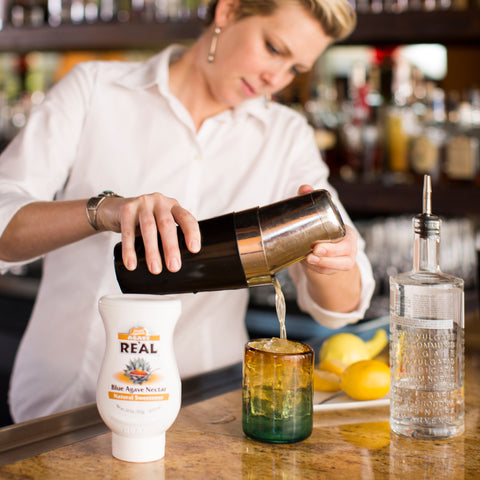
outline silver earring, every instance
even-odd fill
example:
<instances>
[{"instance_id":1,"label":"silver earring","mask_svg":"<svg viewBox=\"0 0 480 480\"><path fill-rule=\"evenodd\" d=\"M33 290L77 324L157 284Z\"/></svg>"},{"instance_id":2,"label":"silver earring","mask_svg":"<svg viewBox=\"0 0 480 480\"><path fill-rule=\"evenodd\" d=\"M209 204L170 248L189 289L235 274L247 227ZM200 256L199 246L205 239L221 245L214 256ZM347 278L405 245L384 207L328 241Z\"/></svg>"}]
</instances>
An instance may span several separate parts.
<instances>
[{"instance_id":1,"label":"silver earring","mask_svg":"<svg viewBox=\"0 0 480 480\"><path fill-rule=\"evenodd\" d=\"M221 32L221 28L217 26L214 30L212 38L209 52L208 57L208 63L213 63L215 56L217 46L218 38Z\"/></svg>"}]
</instances>

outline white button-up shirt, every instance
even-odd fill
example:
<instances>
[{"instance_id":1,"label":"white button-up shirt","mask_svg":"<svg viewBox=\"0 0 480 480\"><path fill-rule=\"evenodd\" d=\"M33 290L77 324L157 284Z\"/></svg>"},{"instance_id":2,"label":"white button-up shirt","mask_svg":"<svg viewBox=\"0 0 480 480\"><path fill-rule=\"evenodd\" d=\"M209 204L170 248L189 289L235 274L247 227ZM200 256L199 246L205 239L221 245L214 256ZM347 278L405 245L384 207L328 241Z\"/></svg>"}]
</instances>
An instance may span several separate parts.
<instances>
[{"instance_id":1,"label":"white button-up shirt","mask_svg":"<svg viewBox=\"0 0 480 480\"><path fill-rule=\"evenodd\" d=\"M197 132L187 110L168 90L168 67L171 56L180 53L180 47L172 46L144 63L114 62L89 62L78 65L51 89L43 103L32 112L29 121L0 158L0 233L19 209L30 202L89 198L104 190L112 190L126 197L157 191L175 198L199 220L256 206L262 206L296 194L299 186L305 183L331 191L346 223L351 223L327 180L328 171L321 159L310 127L302 116L283 106L257 98L206 120ZM32 316L20 345L14 367L10 393L10 404L15 421L21 421L63 410L94 401L97 377L102 361L106 336L96 303L102 295L119 292L113 265L113 247L120 239L119 233L103 232L47 254L44 259L43 276ZM240 361L247 336L244 321L248 298L248 289L181 295L182 313L175 332L174 344L180 372L183 378ZM360 238L358 257L363 286L361 303L356 311L346 314L325 311L313 302L307 294L304 276L298 267L295 276L301 306L323 325L336 328L360 319L368 306L374 285L371 269ZM5 271L13 264L0 261L0 268Z\"/></svg>"}]
</instances>

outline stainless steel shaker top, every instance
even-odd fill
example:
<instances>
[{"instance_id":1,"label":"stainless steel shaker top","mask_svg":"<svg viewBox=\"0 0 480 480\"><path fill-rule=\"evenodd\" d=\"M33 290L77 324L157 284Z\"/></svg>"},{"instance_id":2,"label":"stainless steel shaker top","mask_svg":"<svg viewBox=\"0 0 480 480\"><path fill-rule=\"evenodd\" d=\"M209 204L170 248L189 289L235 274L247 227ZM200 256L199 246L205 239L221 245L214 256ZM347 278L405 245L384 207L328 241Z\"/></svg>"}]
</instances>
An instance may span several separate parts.
<instances>
[{"instance_id":1,"label":"stainless steel shaker top","mask_svg":"<svg viewBox=\"0 0 480 480\"><path fill-rule=\"evenodd\" d=\"M235 213L235 226L240 256L247 281L249 286L271 283L271 276L290 265L304 259L312 250L315 243L321 241L332 241L342 238L345 234L345 227L337 208L336 208L328 191L324 190L317 190L307 194L298 196L262 207L258 207L240 212Z\"/></svg>"}]
</instances>

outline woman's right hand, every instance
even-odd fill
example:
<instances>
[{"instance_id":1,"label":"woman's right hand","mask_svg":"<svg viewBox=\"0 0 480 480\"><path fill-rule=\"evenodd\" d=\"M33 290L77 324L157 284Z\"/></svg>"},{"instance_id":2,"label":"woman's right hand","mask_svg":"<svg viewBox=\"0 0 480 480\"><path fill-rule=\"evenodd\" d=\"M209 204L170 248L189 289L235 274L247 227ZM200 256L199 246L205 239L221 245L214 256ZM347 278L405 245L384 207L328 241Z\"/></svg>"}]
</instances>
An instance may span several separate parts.
<instances>
[{"instance_id":1,"label":"woman's right hand","mask_svg":"<svg viewBox=\"0 0 480 480\"><path fill-rule=\"evenodd\" d=\"M160 193L145 194L135 198L108 197L98 208L97 221L100 230L107 230L122 233L122 256L125 267L129 270L134 270L137 265L137 260L134 245L136 235L141 234L145 249L146 260L149 271L154 274L160 273L164 265L170 272L177 272L181 267L181 258L177 235L177 223L184 235L187 248L193 253L197 253L201 246L201 238L198 222L192 214L181 206L177 200L166 196ZM164 256L162 260L159 250L157 236L160 232Z\"/></svg>"}]
</instances>

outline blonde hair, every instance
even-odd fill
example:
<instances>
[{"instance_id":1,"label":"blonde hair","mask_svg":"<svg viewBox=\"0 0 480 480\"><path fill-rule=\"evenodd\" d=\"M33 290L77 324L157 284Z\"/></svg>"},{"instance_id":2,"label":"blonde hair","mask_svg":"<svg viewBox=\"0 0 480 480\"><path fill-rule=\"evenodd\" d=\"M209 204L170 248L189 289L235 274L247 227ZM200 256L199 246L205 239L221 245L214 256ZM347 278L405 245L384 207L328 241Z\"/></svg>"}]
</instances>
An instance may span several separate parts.
<instances>
[{"instance_id":1,"label":"blonde hair","mask_svg":"<svg viewBox=\"0 0 480 480\"><path fill-rule=\"evenodd\" d=\"M256 15L263 16L267 16L271 15L280 7L288 3L294 3L301 5L317 19L325 34L335 42L343 39L352 33L356 25L357 18L355 12L347 0L237 0L237 20ZM214 20L216 7L219 0L213 0L209 3L206 20L207 25L211 25Z\"/></svg>"}]
</instances>

